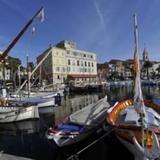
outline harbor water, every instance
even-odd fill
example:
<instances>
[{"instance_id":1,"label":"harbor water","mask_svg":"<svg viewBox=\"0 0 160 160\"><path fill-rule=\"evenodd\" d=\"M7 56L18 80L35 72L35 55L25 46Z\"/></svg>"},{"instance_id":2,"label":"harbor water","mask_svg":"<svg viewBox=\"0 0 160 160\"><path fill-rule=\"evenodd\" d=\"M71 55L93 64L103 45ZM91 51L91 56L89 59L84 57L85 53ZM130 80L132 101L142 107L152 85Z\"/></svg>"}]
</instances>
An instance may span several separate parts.
<instances>
[{"instance_id":1,"label":"harbor water","mask_svg":"<svg viewBox=\"0 0 160 160\"><path fill-rule=\"evenodd\" d=\"M61 148L57 147L53 140L47 140L45 135L48 128L52 127L69 115L74 112L84 107L89 104L94 103L99 99L107 95L109 103L112 105L117 101L133 97L133 87L113 87L109 87L103 92L95 92L91 94L80 94L78 95L74 94L64 97L60 106L52 107L50 113L45 112L42 114L40 114L40 119L35 121L25 121L17 123L0 124L0 150L8 154L25 157L38 160L60 160L71 159L70 157L87 146L88 145L105 134L105 132L95 133L86 139L76 144ZM95 160L104 160L125 159L130 160L134 159L130 153L116 138L112 132L89 148L85 150L75 158L82 160L86 160L90 159ZM156 87L143 87L143 91L144 97L151 98L160 96L160 89Z\"/></svg>"}]
</instances>

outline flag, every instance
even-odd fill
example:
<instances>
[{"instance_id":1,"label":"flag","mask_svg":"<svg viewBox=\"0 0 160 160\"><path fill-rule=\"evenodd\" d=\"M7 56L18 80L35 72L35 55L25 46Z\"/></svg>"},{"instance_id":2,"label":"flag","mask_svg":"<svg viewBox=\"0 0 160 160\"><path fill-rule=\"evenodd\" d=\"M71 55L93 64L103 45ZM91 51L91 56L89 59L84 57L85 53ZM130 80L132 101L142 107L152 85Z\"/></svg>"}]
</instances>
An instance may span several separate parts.
<instances>
[{"instance_id":1,"label":"flag","mask_svg":"<svg viewBox=\"0 0 160 160\"><path fill-rule=\"evenodd\" d=\"M33 25L32 30L32 36L35 32L35 27Z\"/></svg>"},{"instance_id":2,"label":"flag","mask_svg":"<svg viewBox=\"0 0 160 160\"><path fill-rule=\"evenodd\" d=\"M44 21L44 8L42 8L36 17L42 22Z\"/></svg>"},{"instance_id":3,"label":"flag","mask_svg":"<svg viewBox=\"0 0 160 160\"><path fill-rule=\"evenodd\" d=\"M43 22L44 20L44 8L41 8L36 14L33 18L34 19L35 18L36 20L36 18L40 20L40 22ZM32 36L34 34L36 30L34 26L32 28Z\"/></svg>"}]
</instances>

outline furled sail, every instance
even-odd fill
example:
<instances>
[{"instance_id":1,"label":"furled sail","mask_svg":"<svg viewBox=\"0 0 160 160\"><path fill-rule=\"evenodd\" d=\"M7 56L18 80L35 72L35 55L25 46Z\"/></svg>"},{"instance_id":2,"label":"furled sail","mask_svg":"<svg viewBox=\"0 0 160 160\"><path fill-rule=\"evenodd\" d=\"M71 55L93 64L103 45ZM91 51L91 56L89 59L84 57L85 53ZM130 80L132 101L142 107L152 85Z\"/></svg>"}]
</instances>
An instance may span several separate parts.
<instances>
[{"instance_id":1,"label":"furled sail","mask_svg":"<svg viewBox=\"0 0 160 160\"><path fill-rule=\"evenodd\" d=\"M141 86L140 71L140 65L138 51L138 28L136 15L134 15L134 34L135 42L134 57L133 72L134 70L134 106L136 111L140 114L145 114L144 106L144 102L142 92Z\"/></svg>"}]
</instances>

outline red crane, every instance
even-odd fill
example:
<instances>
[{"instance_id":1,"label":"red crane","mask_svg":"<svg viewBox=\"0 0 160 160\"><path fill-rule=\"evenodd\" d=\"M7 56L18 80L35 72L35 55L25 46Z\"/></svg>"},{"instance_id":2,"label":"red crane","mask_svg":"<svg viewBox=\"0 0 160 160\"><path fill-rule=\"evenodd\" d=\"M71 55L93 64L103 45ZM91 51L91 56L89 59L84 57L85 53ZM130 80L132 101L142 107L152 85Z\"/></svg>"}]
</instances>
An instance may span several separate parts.
<instances>
[{"instance_id":1,"label":"red crane","mask_svg":"<svg viewBox=\"0 0 160 160\"><path fill-rule=\"evenodd\" d=\"M3 52L0 56L0 62L4 62L6 57L7 57L10 51L18 41L28 28L32 23L33 22L35 18L41 18L41 21L43 21L44 17L44 11L42 6L35 14L28 22L17 35L11 42L9 45Z\"/></svg>"}]
</instances>

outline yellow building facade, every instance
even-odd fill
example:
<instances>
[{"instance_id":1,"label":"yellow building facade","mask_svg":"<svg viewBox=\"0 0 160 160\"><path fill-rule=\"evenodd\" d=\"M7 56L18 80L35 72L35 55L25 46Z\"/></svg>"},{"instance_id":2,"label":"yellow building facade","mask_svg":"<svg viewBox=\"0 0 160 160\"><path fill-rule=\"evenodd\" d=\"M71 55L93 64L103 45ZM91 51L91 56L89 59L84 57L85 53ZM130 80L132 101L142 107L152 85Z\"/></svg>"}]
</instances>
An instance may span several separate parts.
<instances>
[{"instance_id":1,"label":"yellow building facade","mask_svg":"<svg viewBox=\"0 0 160 160\"><path fill-rule=\"evenodd\" d=\"M47 53L48 55L42 64L40 74L42 75L42 79L45 79L54 84L60 83L64 83L69 81L73 81L74 83L85 82L96 81L97 71L97 67L96 54L94 53L81 50L78 50L75 43L71 42L65 40L60 42L54 46L50 46L46 51L39 56L38 55L37 60L38 64L43 58Z\"/></svg>"}]
</instances>

